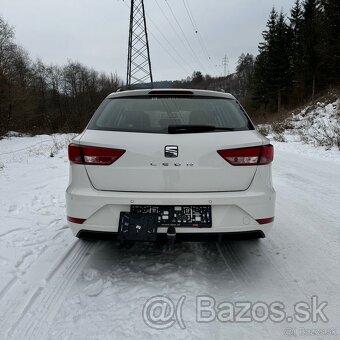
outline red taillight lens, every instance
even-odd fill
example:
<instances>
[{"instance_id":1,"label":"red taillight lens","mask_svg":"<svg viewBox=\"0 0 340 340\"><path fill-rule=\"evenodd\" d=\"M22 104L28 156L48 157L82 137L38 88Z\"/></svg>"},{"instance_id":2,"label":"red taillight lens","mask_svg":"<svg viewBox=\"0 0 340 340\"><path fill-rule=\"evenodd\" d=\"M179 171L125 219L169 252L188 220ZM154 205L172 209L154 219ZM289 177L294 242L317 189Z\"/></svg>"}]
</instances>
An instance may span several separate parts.
<instances>
[{"instance_id":1,"label":"red taillight lens","mask_svg":"<svg viewBox=\"0 0 340 340\"><path fill-rule=\"evenodd\" d=\"M261 150L260 161L259 159L259 164L263 165L268 164L272 162L274 158L274 149L273 145L269 144L269 145L262 146Z\"/></svg>"},{"instance_id":2,"label":"red taillight lens","mask_svg":"<svg viewBox=\"0 0 340 340\"><path fill-rule=\"evenodd\" d=\"M83 158L82 154L81 147L75 144L69 144L68 147L68 157L70 162L78 164L83 164Z\"/></svg>"},{"instance_id":3,"label":"red taillight lens","mask_svg":"<svg viewBox=\"0 0 340 340\"><path fill-rule=\"evenodd\" d=\"M265 145L267 146L249 147L250 148L230 149L216 151L220 154L221 158L222 157L228 162L232 165L236 166L257 165L262 165L271 163L273 160L273 154L274 154L272 145Z\"/></svg>"},{"instance_id":4,"label":"red taillight lens","mask_svg":"<svg viewBox=\"0 0 340 340\"><path fill-rule=\"evenodd\" d=\"M113 163L125 153L125 150L118 149L114 149L95 147L85 146L81 146L74 144L70 144L68 148L68 153L70 162L78 164L95 165L109 165Z\"/></svg>"}]
</instances>

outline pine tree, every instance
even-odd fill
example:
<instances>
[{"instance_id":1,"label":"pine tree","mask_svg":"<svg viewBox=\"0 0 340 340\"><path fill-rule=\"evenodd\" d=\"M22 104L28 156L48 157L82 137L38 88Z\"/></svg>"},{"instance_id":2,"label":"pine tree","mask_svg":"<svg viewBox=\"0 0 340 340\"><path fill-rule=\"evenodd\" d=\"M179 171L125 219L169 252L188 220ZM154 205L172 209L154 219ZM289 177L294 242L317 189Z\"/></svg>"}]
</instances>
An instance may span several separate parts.
<instances>
[{"instance_id":1,"label":"pine tree","mask_svg":"<svg viewBox=\"0 0 340 340\"><path fill-rule=\"evenodd\" d=\"M262 53L268 53L269 49L269 47L275 36L276 30L276 26L278 17L278 13L274 7L273 7L270 13L270 16L268 20L266 25L267 29L262 32L262 37L263 35L264 42L260 43L259 46L259 52Z\"/></svg>"},{"instance_id":2,"label":"pine tree","mask_svg":"<svg viewBox=\"0 0 340 340\"><path fill-rule=\"evenodd\" d=\"M293 90L298 98L300 103L302 99L303 85L303 54L304 50L303 37L303 12L301 7L300 0L296 0L294 6L291 10L289 20L290 24L289 27L291 38L291 54L290 58L292 75L293 86Z\"/></svg>"},{"instance_id":3,"label":"pine tree","mask_svg":"<svg viewBox=\"0 0 340 340\"><path fill-rule=\"evenodd\" d=\"M325 40L325 45L323 53L325 60L323 69L325 73L328 83L333 84L340 84L340 0L324 0L322 3L324 11L324 15L323 28Z\"/></svg>"},{"instance_id":4,"label":"pine tree","mask_svg":"<svg viewBox=\"0 0 340 340\"><path fill-rule=\"evenodd\" d=\"M270 46L273 40L275 35L276 23L278 17L278 13L273 6L266 26L268 28L262 32L262 36L264 41L260 43L258 47L259 53L255 60L254 79L253 88L254 96L254 100L260 104L269 105L271 104L273 93L271 93L270 83L269 60L269 54Z\"/></svg>"},{"instance_id":5,"label":"pine tree","mask_svg":"<svg viewBox=\"0 0 340 340\"><path fill-rule=\"evenodd\" d=\"M253 84L254 101L259 104L263 104L266 107L270 102L270 96L268 92L268 87L266 74L267 68L267 54L262 51L255 59L254 69Z\"/></svg>"},{"instance_id":6,"label":"pine tree","mask_svg":"<svg viewBox=\"0 0 340 340\"><path fill-rule=\"evenodd\" d=\"M281 109L282 99L283 95L286 94L291 84L291 67L289 57L291 53L291 39L288 26L286 23L285 18L282 12L281 12L278 17L276 25L276 33L272 42L271 49L270 61L269 65L272 69L270 73L272 77L272 85L274 89L277 96L277 109L280 110Z\"/></svg>"},{"instance_id":7,"label":"pine tree","mask_svg":"<svg viewBox=\"0 0 340 340\"><path fill-rule=\"evenodd\" d=\"M304 54L303 58L305 73L305 80L307 83L307 85L311 85L312 91L312 100L315 96L317 78L319 69L322 63L322 36L321 34L322 30L321 23L323 17L319 0L305 0L303 7L304 11L303 16L303 27L304 49Z\"/></svg>"},{"instance_id":8,"label":"pine tree","mask_svg":"<svg viewBox=\"0 0 340 340\"><path fill-rule=\"evenodd\" d=\"M270 14L269 20L267 22L267 30L263 32L264 43L263 41L259 47L260 56L256 59L255 76L255 85L256 89L255 93L259 100L262 100L269 103L273 108L276 107L277 111L281 109L283 95L288 93L286 92L290 86L291 79L290 50L291 46L289 30L288 26L285 21L285 18L282 12L279 15L274 7Z\"/></svg>"},{"instance_id":9,"label":"pine tree","mask_svg":"<svg viewBox=\"0 0 340 340\"><path fill-rule=\"evenodd\" d=\"M239 93L242 98L244 98L248 96L248 92L251 91L251 84L253 79L254 67L254 58L252 54L247 53L246 56L243 52L238 60L238 63L236 69L237 75L239 82Z\"/></svg>"}]
</instances>

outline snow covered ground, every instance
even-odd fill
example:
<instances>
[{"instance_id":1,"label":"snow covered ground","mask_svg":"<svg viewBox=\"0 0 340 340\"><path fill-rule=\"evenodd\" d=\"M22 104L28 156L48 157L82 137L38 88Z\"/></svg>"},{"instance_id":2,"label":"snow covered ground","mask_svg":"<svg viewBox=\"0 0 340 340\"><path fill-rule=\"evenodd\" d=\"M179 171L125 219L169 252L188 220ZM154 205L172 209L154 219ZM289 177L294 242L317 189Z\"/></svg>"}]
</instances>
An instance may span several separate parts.
<instances>
[{"instance_id":1,"label":"snow covered ground","mask_svg":"<svg viewBox=\"0 0 340 340\"><path fill-rule=\"evenodd\" d=\"M306 144L310 144L316 146L321 146L328 151L330 150L336 153L340 150L340 98L334 100L334 96L332 100L324 101L320 101L309 105L300 110L296 111L281 121L276 121L271 125L267 124L263 124L259 126L262 133L267 135L277 141L281 141L292 142L301 141ZM332 157L332 152L322 153L327 157ZM303 149L299 148L298 151L308 150L307 148ZM295 148L297 144L293 144ZM315 149L309 149L313 151Z\"/></svg>"},{"instance_id":2,"label":"snow covered ground","mask_svg":"<svg viewBox=\"0 0 340 340\"><path fill-rule=\"evenodd\" d=\"M277 208L275 226L269 238L258 241L231 241L220 244L212 243L181 243L172 254L165 249L140 243L127 250L110 241L83 242L74 238L66 226L64 193L68 180L68 165L66 151L69 135L16 137L0 140L0 339L223 339L284 339L304 334L307 339L340 339L340 333L340 222L340 151L327 151L297 142L275 143L274 182L277 193ZM196 319L196 297L200 295L209 295L218 302L264 302L268 304L278 300L284 303L288 315L292 315L294 304L300 301L310 302L312 296L318 296L319 301L328 301L325 311L328 321L298 323L290 320L278 323L272 321L258 322L222 322L218 320L199 324ZM174 303L183 302L182 309L177 307L178 319L172 327L162 330L152 328L143 321L143 309L148 299L159 295L169 297Z\"/></svg>"}]
</instances>

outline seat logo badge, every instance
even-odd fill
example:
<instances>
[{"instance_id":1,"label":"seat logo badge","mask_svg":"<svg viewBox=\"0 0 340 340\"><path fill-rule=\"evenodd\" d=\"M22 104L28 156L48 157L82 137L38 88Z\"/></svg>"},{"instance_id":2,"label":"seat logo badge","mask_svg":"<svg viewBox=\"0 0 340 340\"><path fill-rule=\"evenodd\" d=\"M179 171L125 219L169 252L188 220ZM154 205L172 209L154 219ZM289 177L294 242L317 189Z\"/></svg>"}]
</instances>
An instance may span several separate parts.
<instances>
[{"instance_id":1,"label":"seat logo badge","mask_svg":"<svg viewBox=\"0 0 340 340\"><path fill-rule=\"evenodd\" d=\"M165 157L168 158L177 158L178 156L178 146L170 145L166 146L165 147L165 151L164 149Z\"/></svg>"}]
</instances>

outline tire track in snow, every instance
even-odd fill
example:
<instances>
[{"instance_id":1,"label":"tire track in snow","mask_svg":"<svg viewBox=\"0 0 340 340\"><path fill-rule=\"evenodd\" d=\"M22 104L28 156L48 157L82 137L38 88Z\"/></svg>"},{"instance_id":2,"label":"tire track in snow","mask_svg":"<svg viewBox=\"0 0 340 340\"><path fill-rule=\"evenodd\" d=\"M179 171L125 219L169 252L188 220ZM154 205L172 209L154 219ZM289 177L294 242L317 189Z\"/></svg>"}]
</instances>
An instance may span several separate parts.
<instances>
[{"instance_id":1,"label":"tire track in snow","mask_svg":"<svg viewBox=\"0 0 340 340\"><path fill-rule=\"evenodd\" d=\"M234 273L239 282L245 283L250 287L256 285L257 278L253 275L254 268L259 268L256 270L261 270L261 267L268 267L274 263L269 262L268 256L264 257L264 254L266 251L265 247L261 247L261 261L257 260L257 256L252 250L251 254L251 258L247 259L241 257L246 255L244 248L248 246L248 243L254 241L244 240L240 240L238 241L227 241L221 244L221 248L222 256L227 259L229 266ZM280 275L280 281L284 280L279 271L275 270L275 273ZM238 246L237 250L234 245Z\"/></svg>"},{"instance_id":2,"label":"tire track in snow","mask_svg":"<svg viewBox=\"0 0 340 340\"><path fill-rule=\"evenodd\" d=\"M14 228L10 230L5 232L5 233L0 234L0 238L3 238L15 232L20 231L20 232L26 230L30 229L28 228Z\"/></svg>"},{"instance_id":3,"label":"tire track in snow","mask_svg":"<svg viewBox=\"0 0 340 340\"><path fill-rule=\"evenodd\" d=\"M32 268L29 272L18 280L12 280L10 285L3 294L2 304L7 307L1 308L3 315L1 315L3 334L6 334L8 339L20 339L27 338L26 334L33 333L39 330L41 323L49 317L63 301L63 297L67 294L68 290L87 261L89 256L96 246L96 243L83 242L78 240L73 242L58 260L51 268L51 259L55 258L56 254L60 253L60 244L48 249L39 262L36 267ZM42 277L38 275L42 272L46 275Z\"/></svg>"},{"instance_id":4,"label":"tire track in snow","mask_svg":"<svg viewBox=\"0 0 340 340\"><path fill-rule=\"evenodd\" d=\"M288 268L283 267L276 263L270 244L270 240L261 241L251 240L242 240L238 241L228 241L219 245L221 255L228 268L233 274L238 282L246 288L253 290L259 287L268 287L268 299L272 293L275 297L279 292L283 299L283 293L286 294L285 298L289 300L291 296L298 297L307 301L310 297L296 283Z\"/></svg>"},{"instance_id":5,"label":"tire track in snow","mask_svg":"<svg viewBox=\"0 0 340 340\"><path fill-rule=\"evenodd\" d=\"M216 245L218 252L221 256L222 260L226 266L228 271L232 274L235 280L238 284L244 284L249 285L249 281L247 277L242 269L231 262L230 257L231 259L231 254L225 251L225 244L223 243L217 242ZM228 257L225 256L227 255Z\"/></svg>"},{"instance_id":6,"label":"tire track in snow","mask_svg":"<svg viewBox=\"0 0 340 340\"><path fill-rule=\"evenodd\" d=\"M55 278L54 281L49 284L45 292L42 293L38 300L38 306L34 313L35 315L34 322L28 317L28 324L26 327L25 338L30 339L42 339L47 338L43 335L48 331L48 326L53 319L64 299L86 263L89 257L91 249L95 248L95 244L88 242L81 242L81 247L75 256L65 270L64 270L58 276L58 270L61 270L61 265L51 274L48 280ZM72 254L70 254L67 258L68 259L72 258Z\"/></svg>"},{"instance_id":7,"label":"tire track in snow","mask_svg":"<svg viewBox=\"0 0 340 340\"><path fill-rule=\"evenodd\" d=\"M18 277L16 276L14 276L5 286L0 292L0 302L1 300L7 293L10 289L15 283L16 281L17 283Z\"/></svg>"},{"instance_id":8,"label":"tire track in snow","mask_svg":"<svg viewBox=\"0 0 340 340\"><path fill-rule=\"evenodd\" d=\"M228 241L223 243L216 243L217 247L222 258L226 265L233 275L236 281L243 287L253 292L256 287L257 283L252 279L251 266L241 258L240 254L244 254L244 251L240 252L237 251L234 246L234 242L230 241L229 243ZM261 335L262 339L273 339L273 331L269 323L261 323ZM241 242L250 242L248 241L238 241ZM267 256L266 261L270 260ZM265 252L266 248L262 250ZM288 288L288 283L286 282L287 286ZM251 301L254 303L257 301Z\"/></svg>"}]
</instances>

